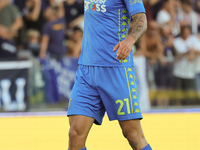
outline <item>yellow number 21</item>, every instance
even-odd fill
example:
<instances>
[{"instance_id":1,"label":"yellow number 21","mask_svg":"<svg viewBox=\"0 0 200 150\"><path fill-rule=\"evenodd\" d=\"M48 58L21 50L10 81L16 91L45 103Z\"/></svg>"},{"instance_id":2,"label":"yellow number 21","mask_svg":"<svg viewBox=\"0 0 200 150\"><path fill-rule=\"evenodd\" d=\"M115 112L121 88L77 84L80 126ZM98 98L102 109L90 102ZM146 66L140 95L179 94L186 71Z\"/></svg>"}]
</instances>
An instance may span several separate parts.
<instances>
[{"instance_id":1,"label":"yellow number 21","mask_svg":"<svg viewBox=\"0 0 200 150\"><path fill-rule=\"evenodd\" d=\"M124 102L126 102L127 109L127 113L130 114L131 113L130 108L129 99L127 98L125 98L124 101L120 100L118 100L114 103L118 104L119 102L119 105L120 103L119 108L117 112L118 115L125 115L125 112L122 111L123 105L124 107Z\"/></svg>"}]
</instances>

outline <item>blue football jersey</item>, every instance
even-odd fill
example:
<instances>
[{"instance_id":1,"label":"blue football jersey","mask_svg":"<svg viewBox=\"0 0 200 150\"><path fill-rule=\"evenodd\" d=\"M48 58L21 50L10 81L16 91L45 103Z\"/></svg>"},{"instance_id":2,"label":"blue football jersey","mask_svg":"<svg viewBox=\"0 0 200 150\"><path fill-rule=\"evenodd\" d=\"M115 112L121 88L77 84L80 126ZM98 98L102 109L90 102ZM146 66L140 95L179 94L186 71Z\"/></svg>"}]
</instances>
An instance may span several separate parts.
<instances>
[{"instance_id":1,"label":"blue football jersey","mask_svg":"<svg viewBox=\"0 0 200 150\"><path fill-rule=\"evenodd\" d=\"M127 37L131 16L138 13L145 12L144 6L142 0L85 0L84 3L85 10L84 11L84 28L83 41L81 55L79 60L79 64L97 66L107 66L111 67L116 66L133 66L133 52L131 51L130 55L124 60L120 60L116 59L116 55L117 51L113 53L113 49L115 45L123 40Z\"/></svg>"}]
</instances>

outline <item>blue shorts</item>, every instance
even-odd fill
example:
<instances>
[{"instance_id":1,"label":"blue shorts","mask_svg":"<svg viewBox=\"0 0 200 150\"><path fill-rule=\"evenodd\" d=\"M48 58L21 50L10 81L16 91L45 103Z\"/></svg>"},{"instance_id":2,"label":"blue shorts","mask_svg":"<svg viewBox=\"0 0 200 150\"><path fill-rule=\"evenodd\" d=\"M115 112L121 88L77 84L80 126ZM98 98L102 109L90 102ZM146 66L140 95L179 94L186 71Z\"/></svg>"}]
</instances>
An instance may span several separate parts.
<instances>
[{"instance_id":1,"label":"blue shorts","mask_svg":"<svg viewBox=\"0 0 200 150\"><path fill-rule=\"evenodd\" d=\"M142 119L142 115L140 110L138 98L138 90L135 72L133 67L108 67L90 66L80 65L77 71L76 76L75 83L71 95L69 102L68 116L73 115L82 115L94 118L96 124L101 124L104 115L106 111L110 120L117 120L121 121L135 119Z\"/></svg>"}]
</instances>

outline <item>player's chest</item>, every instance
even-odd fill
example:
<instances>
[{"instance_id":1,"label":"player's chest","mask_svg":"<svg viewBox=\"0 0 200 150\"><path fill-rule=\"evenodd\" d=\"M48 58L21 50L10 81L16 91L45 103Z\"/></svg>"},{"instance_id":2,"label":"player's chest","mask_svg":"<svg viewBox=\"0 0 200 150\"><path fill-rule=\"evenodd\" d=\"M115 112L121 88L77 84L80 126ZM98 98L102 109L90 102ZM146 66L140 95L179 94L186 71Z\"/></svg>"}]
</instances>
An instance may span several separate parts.
<instances>
[{"instance_id":1,"label":"player's chest","mask_svg":"<svg viewBox=\"0 0 200 150\"><path fill-rule=\"evenodd\" d=\"M85 12L86 13L88 12L97 14L101 13L105 13L109 12L112 13L113 11L113 13L120 8L124 7L125 5L123 1L124 0L84 0L84 4Z\"/></svg>"}]
</instances>

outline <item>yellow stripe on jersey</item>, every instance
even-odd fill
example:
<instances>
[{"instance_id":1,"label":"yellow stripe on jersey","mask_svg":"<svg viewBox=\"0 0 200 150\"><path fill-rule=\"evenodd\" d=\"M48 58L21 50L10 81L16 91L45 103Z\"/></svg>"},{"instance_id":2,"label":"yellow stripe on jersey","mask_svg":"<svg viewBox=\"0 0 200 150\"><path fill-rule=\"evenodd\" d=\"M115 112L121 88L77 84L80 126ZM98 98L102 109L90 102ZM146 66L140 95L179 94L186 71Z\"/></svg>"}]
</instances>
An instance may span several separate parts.
<instances>
[{"instance_id":1,"label":"yellow stripe on jersey","mask_svg":"<svg viewBox=\"0 0 200 150\"><path fill-rule=\"evenodd\" d=\"M131 92L130 88L128 75L127 72L126 67L124 67L127 80L127 81L129 92L130 99L131 103L131 108L133 114L133 108L132 99Z\"/></svg>"}]
</instances>

